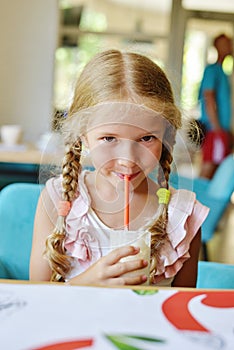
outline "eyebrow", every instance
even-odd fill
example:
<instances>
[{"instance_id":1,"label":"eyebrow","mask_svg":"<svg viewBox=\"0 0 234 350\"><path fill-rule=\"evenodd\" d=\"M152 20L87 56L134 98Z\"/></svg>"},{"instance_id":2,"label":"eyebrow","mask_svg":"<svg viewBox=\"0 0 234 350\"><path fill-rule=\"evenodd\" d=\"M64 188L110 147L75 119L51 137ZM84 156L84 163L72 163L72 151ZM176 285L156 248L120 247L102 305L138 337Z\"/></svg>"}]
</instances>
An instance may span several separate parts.
<instances>
[{"instance_id":1,"label":"eyebrow","mask_svg":"<svg viewBox=\"0 0 234 350\"><path fill-rule=\"evenodd\" d=\"M141 133L140 136L151 135L160 135L162 131L161 129L157 129L159 130L155 130L151 131L153 130L147 131L146 129L146 131Z\"/></svg>"},{"instance_id":2,"label":"eyebrow","mask_svg":"<svg viewBox=\"0 0 234 350\"><path fill-rule=\"evenodd\" d=\"M96 134L98 134L98 137L104 136L108 136L106 135L113 137L119 137L119 134L111 133L113 132L104 131Z\"/></svg>"}]
</instances>

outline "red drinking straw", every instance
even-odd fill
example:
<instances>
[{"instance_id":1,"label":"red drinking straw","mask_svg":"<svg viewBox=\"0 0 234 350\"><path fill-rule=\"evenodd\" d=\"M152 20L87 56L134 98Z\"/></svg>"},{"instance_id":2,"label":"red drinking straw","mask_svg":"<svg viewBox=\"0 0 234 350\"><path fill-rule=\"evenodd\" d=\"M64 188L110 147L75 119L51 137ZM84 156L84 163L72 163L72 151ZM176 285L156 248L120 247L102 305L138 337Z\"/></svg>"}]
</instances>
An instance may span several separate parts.
<instances>
[{"instance_id":1,"label":"red drinking straw","mask_svg":"<svg viewBox=\"0 0 234 350\"><path fill-rule=\"evenodd\" d=\"M125 186L125 200L124 217L124 225L125 229L129 230L129 176L127 175L124 176Z\"/></svg>"}]
</instances>

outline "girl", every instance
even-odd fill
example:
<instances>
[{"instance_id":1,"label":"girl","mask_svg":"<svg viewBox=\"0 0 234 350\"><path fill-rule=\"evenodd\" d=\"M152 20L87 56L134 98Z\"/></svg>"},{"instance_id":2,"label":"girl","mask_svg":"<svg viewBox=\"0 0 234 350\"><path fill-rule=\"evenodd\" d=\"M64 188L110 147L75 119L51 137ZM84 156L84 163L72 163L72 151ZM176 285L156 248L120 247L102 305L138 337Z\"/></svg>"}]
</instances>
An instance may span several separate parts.
<instances>
[{"instance_id":1,"label":"girl","mask_svg":"<svg viewBox=\"0 0 234 350\"><path fill-rule=\"evenodd\" d=\"M73 102L62 127L66 149L62 169L62 175L48 180L39 200L35 221L35 226L30 266L30 280L46 280L59 281L82 285L136 285L146 283L147 277L143 272L148 262L137 257L139 249L130 245L110 250L110 238L118 229L127 234L124 228L124 180L127 175L130 186L130 231L147 230L151 232L150 284L156 285L196 287L197 266L201 234L200 227L209 210L197 201L193 192L169 188L169 178L173 147L175 142L176 130L181 127L181 115L174 102L171 86L164 72L150 59L135 53L122 53L116 50L109 50L95 56L84 69L77 82ZM82 170L80 159L83 146L88 149L95 171ZM153 182L149 176L157 167L157 177ZM120 259L135 255L133 260L124 262ZM131 276L126 273L138 270L138 274Z\"/></svg>"}]
</instances>

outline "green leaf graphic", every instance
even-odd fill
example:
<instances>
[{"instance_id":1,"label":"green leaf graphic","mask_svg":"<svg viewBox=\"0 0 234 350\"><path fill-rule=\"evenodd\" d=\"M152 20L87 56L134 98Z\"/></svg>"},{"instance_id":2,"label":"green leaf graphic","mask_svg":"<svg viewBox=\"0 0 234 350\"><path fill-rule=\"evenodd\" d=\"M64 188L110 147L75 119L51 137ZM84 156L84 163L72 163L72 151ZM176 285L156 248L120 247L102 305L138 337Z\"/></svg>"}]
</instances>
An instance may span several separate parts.
<instances>
[{"instance_id":1,"label":"green leaf graphic","mask_svg":"<svg viewBox=\"0 0 234 350\"><path fill-rule=\"evenodd\" d=\"M122 350L143 350L143 347L141 346L141 342L162 343L165 343L165 340L150 337L133 335L125 334L120 334L118 335L105 335L108 340L112 342L112 343L117 349ZM136 345L131 343L135 343L137 342L133 340L138 340L139 344Z\"/></svg>"},{"instance_id":2,"label":"green leaf graphic","mask_svg":"<svg viewBox=\"0 0 234 350\"><path fill-rule=\"evenodd\" d=\"M153 295L159 292L157 291L159 290L152 289L148 289L150 290L134 290L132 291L139 295Z\"/></svg>"},{"instance_id":3,"label":"green leaf graphic","mask_svg":"<svg viewBox=\"0 0 234 350\"><path fill-rule=\"evenodd\" d=\"M126 337L127 337L140 340L144 341L153 342L158 342L162 343L166 342L164 340L150 337L140 336L130 335L126 335Z\"/></svg>"},{"instance_id":4,"label":"green leaf graphic","mask_svg":"<svg viewBox=\"0 0 234 350\"><path fill-rule=\"evenodd\" d=\"M122 350L141 350L141 349L126 343L120 340L121 339L125 338L121 336L110 336L106 335L107 336L105 337L111 341L113 345L115 345L117 349Z\"/></svg>"}]
</instances>

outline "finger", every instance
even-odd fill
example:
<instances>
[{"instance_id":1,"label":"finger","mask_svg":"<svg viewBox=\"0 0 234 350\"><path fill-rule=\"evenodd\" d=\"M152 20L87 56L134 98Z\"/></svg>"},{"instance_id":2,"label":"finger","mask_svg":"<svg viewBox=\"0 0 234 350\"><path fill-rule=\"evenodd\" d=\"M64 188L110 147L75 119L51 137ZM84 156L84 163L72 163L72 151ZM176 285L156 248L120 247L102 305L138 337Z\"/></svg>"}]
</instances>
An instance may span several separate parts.
<instances>
[{"instance_id":1,"label":"finger","mask_svg":"<svg viewBox=\"0 0 234 350\"><path fill-rule=\"evenodd\" d=\"M135 260L130 260L122 262L119 262L111 266L110 265L106 271L107 274L109 274L109 277L116 277L121 276L127 273L135 272L139 270L139 274L140 274L140 270L144 268L148 265L148 262L146 260L140 259L136 259L132 258Z\"/></svg>"},{"instance_id":2,"label":"finger","mask_svg":"<svg viewBox=\"0 0 234 350\"><path fill-rule=\"evenodd\" d=\"M140 249L139 247L129 246L125 246L123 247L117 248L112 251L102 259L105 259L105 264L111 265L116 263L125 257L135 255L139 253Z\"/></svg>"},{"instance_id":3,"label":"finger","mask_svg":"<svg viewBox=\"0 0 234 350\"><path fill-rule=\"evenodd\" d=\"M140 285L145 283L148 279L149 278L145 275L138 275L140 276L128 277L124 277L124 280L125 284L123 285Z\"/></svg>"},{"instance_id":4,"label":"finger","mask_svg":"<svg viewBox=\"0 0 234 350\"><path fill-rule=\"evenodd\" d=\"M115 278L109 279L107 284L111 286L116 286L133 285L139 285L144 284L147 280L148 279L146 275L141 275L137 276L131 276L133 277L127 276L123 276Z\"/></svg>"}]
</instances>

